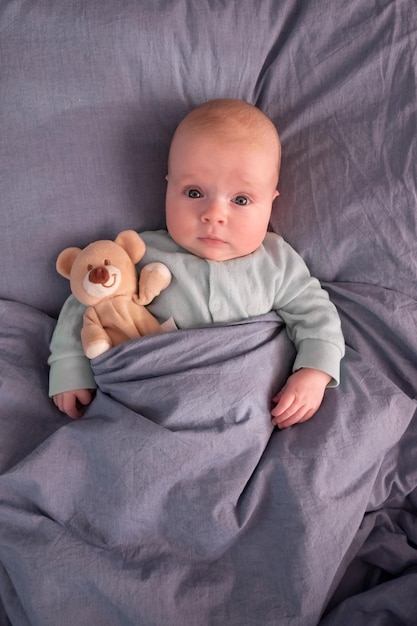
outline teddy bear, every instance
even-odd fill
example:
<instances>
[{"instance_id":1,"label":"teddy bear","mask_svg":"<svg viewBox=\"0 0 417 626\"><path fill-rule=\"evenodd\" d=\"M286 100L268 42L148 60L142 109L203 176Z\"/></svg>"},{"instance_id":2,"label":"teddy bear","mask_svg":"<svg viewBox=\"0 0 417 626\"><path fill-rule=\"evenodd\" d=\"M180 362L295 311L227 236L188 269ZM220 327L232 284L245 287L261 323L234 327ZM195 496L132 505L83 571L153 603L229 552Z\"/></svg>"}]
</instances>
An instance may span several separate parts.
<instances>
[{"instance_id":1,"label":"teddy bear","mask_svg":"<svg viewBox=\"0 0 417 626\"><path fill-rule=\"evenodd\" d=\"M91 243L83 249L74 247L66 248L57 256L56 267L59 274L70 280L70 287L73 294L80 302L88 307L84 315L81 336L84 352L88 358L92 359L102 354L111 347L116 346L127 340L163 331L161 325L157 320L145 307L171 283L171 273L163 263L151 263L143 267L140 273L139 282L135 264L143 258L146 250L145 243L136 231L126 230L119 233L114 240L99 240Z\"/></svg>"}]
</instances>

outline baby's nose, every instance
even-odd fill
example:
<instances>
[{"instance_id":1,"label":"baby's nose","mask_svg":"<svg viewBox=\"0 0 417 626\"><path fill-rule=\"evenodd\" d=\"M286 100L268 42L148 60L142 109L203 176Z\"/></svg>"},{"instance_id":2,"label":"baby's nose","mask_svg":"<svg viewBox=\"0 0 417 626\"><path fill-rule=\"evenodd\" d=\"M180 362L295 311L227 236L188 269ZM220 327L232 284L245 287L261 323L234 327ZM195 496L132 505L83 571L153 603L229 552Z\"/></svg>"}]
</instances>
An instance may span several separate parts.
<instances>
[{"instance_id":1,"label":"baby's nose","mask_svg":"<svg viewBox=\"0 0 417 626\"><path fill-rule=\"evenodd\" d=\"M222 202L221 201L213 200L207 204L206 208L202 214L202 221L208 223L215 222L220 223L224 223L226 220L226 212Z\"/></svg>"}]
</instances>

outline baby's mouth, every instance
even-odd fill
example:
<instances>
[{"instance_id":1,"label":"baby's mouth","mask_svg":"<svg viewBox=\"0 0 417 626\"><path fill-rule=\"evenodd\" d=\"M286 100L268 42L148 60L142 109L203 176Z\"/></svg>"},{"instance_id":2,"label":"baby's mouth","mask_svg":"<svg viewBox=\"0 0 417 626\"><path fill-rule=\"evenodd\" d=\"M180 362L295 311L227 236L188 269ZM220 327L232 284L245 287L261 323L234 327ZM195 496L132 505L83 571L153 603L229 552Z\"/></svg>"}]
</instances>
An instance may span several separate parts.
<instances>
[{"instance_id":1,"label":"baby's mouth","mask_svg":"<svg viewBox=\"0 0 417 626\"><path fill-rule=\"evenodd\" d=\"M220 238L213 236L202 236L204 237L199 237L199 240L204 243L211 245L220 245L225 243L225 241Z\"/></svg>"}]
</instances>

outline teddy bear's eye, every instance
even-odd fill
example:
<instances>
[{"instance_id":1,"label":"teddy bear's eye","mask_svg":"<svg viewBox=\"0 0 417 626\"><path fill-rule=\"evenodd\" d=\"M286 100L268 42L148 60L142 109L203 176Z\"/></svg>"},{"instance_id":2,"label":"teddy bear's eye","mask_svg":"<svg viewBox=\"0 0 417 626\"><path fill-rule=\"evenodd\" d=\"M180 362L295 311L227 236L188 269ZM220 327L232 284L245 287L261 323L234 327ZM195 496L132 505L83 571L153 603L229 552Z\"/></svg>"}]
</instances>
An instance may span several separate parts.
<instances>
[{"instance_id":1,"label":"teddy bear's eye","mask_svg":"<svg viewBox=\"0 0 417 626\"><path fill-rule=\"evenodd\" d=\"M110 261L111 260L105 259L104 264L106 266L107 266L111 264Z\"/></svg>"},{"instance_id":2,"label":"teddy bear's eye","mask_svg":"<svg viewBox=\"0 0 417 626\"><path fill-rule=\"evenodd\" d=\"M93 269L93 265L89 264L88 263L87 269L89 272Z\"/></svg>"}]
</instances>

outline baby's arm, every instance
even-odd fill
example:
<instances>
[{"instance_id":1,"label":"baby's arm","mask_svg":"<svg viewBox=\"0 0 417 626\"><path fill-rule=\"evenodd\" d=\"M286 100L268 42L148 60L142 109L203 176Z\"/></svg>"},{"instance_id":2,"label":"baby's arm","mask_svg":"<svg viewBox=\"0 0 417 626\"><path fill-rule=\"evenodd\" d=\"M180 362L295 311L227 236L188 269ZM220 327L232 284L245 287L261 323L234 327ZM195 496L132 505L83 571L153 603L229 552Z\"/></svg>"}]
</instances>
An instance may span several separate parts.
<instances>
[{"instance_id":1,"label":"baby's arm","mask_svg":"<svg viewBox=\"0 0 417 626\"><path fill-rule=\"evenodd\" d=\"M276 404L272 411L272 423L282 428L310 419L321 405L326 387L334 387L339 384L340 370L340 362L345 352L345 348L340 319L336 308L318 280L312 277L305 263L298 253L281 238L270 234L269 238L265 240L275 264L281 271L277 271L276 294L273 308L286 324L286 330L296 349L296 356L293 366L293 373L282 388L273 399Z\"/></svg>"},{"instance_id":2,"label":"baby's arm","mask_svg":"<svg viewBox=\"0 0 417 626\"><path fill-rule=\"evenodd\" d=\"M48 362L50 366L50 377L49 394L58 408L72 418L81 417L84 408L93 400L95 384L89 360L84 353L81 342L81 331L83 316L85 308L71 295L65 303L62 309L51 341L50 348L51 353Z\"/></svg>"},{"instance_id":3,"label":"baby's arm","mask_svg":"<svg viewBox=\"0 0 417 626\"><path fill-rule=\"evenodd\" d=\"M271 412L273 417L272 423L281 429L286 428L300 422L304 422L311 418L321 405L326 387L333 378L324 372L313 368L303 368L298 370L291 375L282 389L274 396L273 401L277 403Z\"/></svg>"}]
</instances>

